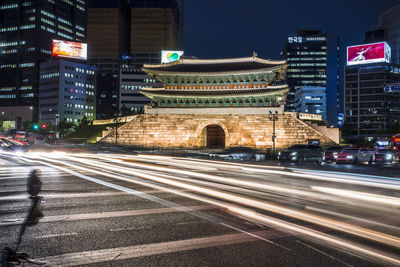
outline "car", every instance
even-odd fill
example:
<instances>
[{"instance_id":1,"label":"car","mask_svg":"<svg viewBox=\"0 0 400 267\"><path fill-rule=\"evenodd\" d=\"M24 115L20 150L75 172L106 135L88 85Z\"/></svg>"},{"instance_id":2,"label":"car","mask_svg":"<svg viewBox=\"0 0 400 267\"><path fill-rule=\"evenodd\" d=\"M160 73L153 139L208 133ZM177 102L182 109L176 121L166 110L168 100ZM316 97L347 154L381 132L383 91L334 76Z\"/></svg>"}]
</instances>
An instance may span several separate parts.
<instances>
[{"instance_id":1,"label":"car","mask_svg":"<svg viewBox=\"0 0 400 267\"><path fill-rule=\"evenodd\" d=\"M378 163L390 163L399 162L399 160L400 156L398 151L391 149L377 149L375 152L375 162Z\"/></svg>"},{"instance_id":2,"label":"car","mask_svg":"<svg viewBox=\"0 0 400 267\"><path fill-rule=\"evenodd\" d=\"M341 146L335 145L337 146L332 146L328 148L325 150L324 151L323 157L324 161L329 162L335 162L339 152L348 147Z\"/></svg>"},{"instance_id":3,"label":"car","mask_svg":"<svg viewBox=\"0 0 400 267\"><path fill-rule=\"evenodd\" d=\"M356 164L361 162L365 162L372 163L374 160L374 155L373 151L367 148L346 148L339 152L336 159L336 163L351 163Z\"/></svg>"},{"instance_id":4,"label":"car","mask_svg":"<svg viewBox=\"0 0 400 267\"><path fill-rule=\"evenodd\" d=\"M285 150L279 152L278 155L278 160L283 161L285 160L295 162L302 162L309 161L316 162L321 165L323 157L322 149L320 146L316 145L309 145L297 144L292 146Z\"/></svg>"},{"instance_id":5,"label":"car","mask_svg":"<svg viewBox=\"0 0 400 267\"><path fill-rule=\"evenodd\" d=\"M262 153L252 148L246 147L230 147L232 148L224 149L223 151L211 154L210 155L211 158L216 159L221 159L233 161L233 160L248 161L261 161L265 159L265 155Z\"/></svg>"}]
</instances>

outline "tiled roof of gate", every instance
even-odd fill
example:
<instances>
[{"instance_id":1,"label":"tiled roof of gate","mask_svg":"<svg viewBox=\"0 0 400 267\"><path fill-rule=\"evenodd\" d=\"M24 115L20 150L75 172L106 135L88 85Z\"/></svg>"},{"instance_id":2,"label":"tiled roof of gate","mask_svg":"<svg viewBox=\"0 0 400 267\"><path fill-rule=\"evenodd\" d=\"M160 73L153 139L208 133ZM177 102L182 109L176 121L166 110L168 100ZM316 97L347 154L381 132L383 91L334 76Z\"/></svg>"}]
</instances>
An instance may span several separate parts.
<instances>
[{"instance_id":1,"label":"tiled roof of gate","mask_svg":"<svg viewBox=\"0 0 400 267\"><path fill-rule=\"evenodd\" d=\"M286 65L286 61L278 60L268 60L262 59L255 57L249 57L245 58L225 59L203 60L205 59L181 59L177 61L169 63L154 65L150 64L146 64L142 67L144 71L155 72L153 71L172 72L177 73L181 72L186 73L213 73L224 72L247 71L272 68Z\"/></svg>"}]
</instances>

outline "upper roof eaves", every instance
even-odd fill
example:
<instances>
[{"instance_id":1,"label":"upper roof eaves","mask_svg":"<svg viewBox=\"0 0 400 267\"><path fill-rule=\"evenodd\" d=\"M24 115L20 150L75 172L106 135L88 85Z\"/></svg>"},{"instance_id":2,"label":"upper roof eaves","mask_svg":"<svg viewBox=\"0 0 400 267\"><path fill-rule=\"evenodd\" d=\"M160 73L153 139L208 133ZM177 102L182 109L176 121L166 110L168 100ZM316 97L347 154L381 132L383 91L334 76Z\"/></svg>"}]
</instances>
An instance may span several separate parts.
<instances>
[{"instance_id":1,"label":"upper roof eaves","mask_svg":"<svg viewBox=\"0 0 400 267\"><path fill-rule=\"evenodd\" d=\"M286 64L286 61L282 60L271 60L261 59L257 57L245 57L243 58L219 59L187 59L183 58L177 61L169 63L159 64L145 64L143 67L144 70L152 71L173 72L175 73L180 72L200 73L221 72L231 72L249 70L268 69L268 68L281 66Z\"/></svg>"}]
</instances>

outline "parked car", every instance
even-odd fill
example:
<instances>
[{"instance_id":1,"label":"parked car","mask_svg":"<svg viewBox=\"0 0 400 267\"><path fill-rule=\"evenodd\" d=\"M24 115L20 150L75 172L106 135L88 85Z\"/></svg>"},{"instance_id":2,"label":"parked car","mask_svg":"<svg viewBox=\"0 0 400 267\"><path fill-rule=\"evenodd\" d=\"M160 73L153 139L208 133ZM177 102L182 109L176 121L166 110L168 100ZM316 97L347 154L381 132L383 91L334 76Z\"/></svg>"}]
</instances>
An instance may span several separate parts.
<instances>
[{"instance_id":1,"label":"parked car","mask_svg":"<svg viewBox=\"0 0 400 267\"><path fill-rule=\"evenodd\" d=\"M351 163L356 164L360 162L365 162L372 163L374 160L374 155L373 151L367 148L347 148L339 152L337 157L336 160L337 163Z\"/></svg>"},{"instance_id":2,"label":"parked car","mask_svg":"<svg viewBox=\"0 0 400 267\"><path fill-rule=\"evenodd\" d=\"M323 156L322 149L320 146L316 145L308 145L299 144L289 147L289 148L278 153L278 160L286 160L296 162L301 162L310 161L320 163L318 164L322 163Z\"/></svg>"},{"instance_id":3,"label":"parked car","mask_svg":"<svg viewBox=\"0 0 400 267\"><path fill-rule=\"evenodd\" d=\"M231 160L250 161L261 161L265 159L265 155L262 153L254 149L247 147L230 147L232 148L224 149L223 151L211 154L210 153L210 158L217 159Z\"/></svg>"},{"instance_id":4,"label":"parked car","mask_svg":"<svg viewBox=\"0 0 400 267\"><path fill-rule=\"evenodd\" d=\"M328 148L324 151L324 153L323 157L324 161L329 162L335 162L337 157L338 157L339 152L343 151L341 150L348 148L344 146L340 146L336 145L337 146L332 146Z\"/></svg>"},{"instance_id":5,"label":"parked car","mask_svg":"<svg viewBox=\"0 0 400 267\"><path fill-rule=\"evenodd\" d=\"M375 151L375 162L378 163L390 163L399 162L399 158L400 158L399 152L392 149L379 149Z\"/></svg>"}]
</instances>

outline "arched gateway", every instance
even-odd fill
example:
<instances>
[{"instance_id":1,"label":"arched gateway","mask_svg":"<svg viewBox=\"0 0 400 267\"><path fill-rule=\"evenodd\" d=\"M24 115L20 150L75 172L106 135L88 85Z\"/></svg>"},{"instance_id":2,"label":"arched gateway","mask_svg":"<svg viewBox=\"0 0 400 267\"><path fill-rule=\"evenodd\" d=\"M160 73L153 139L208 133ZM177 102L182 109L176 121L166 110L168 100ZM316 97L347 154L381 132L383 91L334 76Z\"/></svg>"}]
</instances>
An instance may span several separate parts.
<instances>
[{"instance_id":1,"label":"arched gateway","mask_svg":"<svg viewBox=\"0 0 400 267\"><path fill-rule=\"evenodd\" d=\"M218 148L223 148L230 145L229 138L229 134L228 130L224 124L220 122L215 120L210 121L201 123L197 127L195 132L195 136L197 139L197 147Z\"/></svg>"},{"instance_id":2,"label":"arched gateway","mask_svg":"<svg viewBox=\"0 0 400 267\"><path fill-rule=\"evenodd\" d=\"M203 132L206 136L206 144L207 148L224 148L225 146L225 133L221 126L217 125L208 125Z\"/></svg>"}]
</instances>

